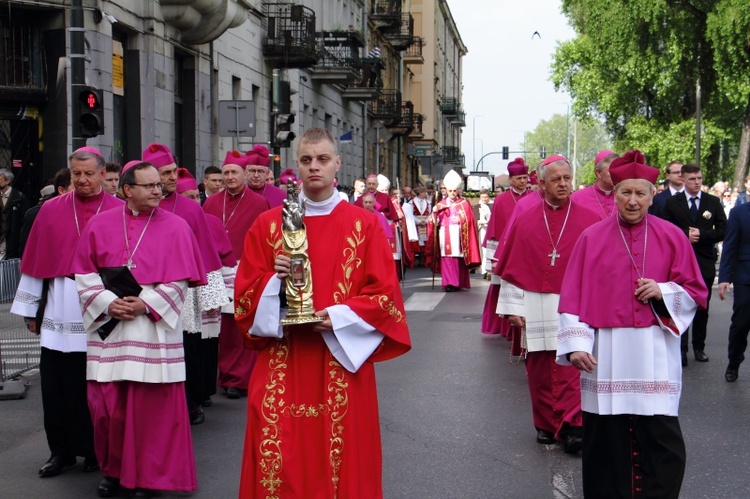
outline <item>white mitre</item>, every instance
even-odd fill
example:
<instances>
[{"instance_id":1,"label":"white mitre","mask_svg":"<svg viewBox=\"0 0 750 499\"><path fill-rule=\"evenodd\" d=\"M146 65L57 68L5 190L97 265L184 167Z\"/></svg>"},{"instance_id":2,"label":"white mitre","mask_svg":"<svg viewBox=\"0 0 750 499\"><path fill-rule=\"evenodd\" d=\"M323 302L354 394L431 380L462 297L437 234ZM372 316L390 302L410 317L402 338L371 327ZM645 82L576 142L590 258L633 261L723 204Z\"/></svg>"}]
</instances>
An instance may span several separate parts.
<instances>
[{"instance_id":1,"label":"white mitre","mask_svg":"<svg viewBox=\"0 0 750 499\"><path fill-rule=\"evenodd\" d=\"M445 176L443 180L443 184L445 185L446 189L454 190L455 189L460 189L463 183L461 176L454 170L450 170Z\"/></svg>"},{"instance_id":2,"label":"white mitre","mask_svg":"<svg viewBox=\"0 0 750 499\"><path fill-rule=\"evenodd\" d=\"M378 183L377 191L380 192L387 194L390 186L390 182L388 178L381 174L380 173L377 177Z\"/></svg>"}]
</instances>

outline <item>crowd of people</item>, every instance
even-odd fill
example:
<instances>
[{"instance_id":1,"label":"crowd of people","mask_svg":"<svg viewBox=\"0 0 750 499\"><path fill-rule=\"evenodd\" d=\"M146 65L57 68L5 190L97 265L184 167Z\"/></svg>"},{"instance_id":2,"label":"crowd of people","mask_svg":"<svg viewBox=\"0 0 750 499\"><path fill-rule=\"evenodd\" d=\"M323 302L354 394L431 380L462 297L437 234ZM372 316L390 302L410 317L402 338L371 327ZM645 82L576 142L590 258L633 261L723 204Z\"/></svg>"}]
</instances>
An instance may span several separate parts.
<instances>
[{"instance_id":1,"label":"crowd of people","mask_svg":"<svg viewBox=\"0 0 750 499\"><path fill-rule=\"evenodd\" d=\"M481 191L475 204L462 195L462 176L451 170L437 185L395 186L383 174L357 179L348 194L336 185L341 159L331 132L313 127L298 138L296 165L274 179L268 149L258 144L248 152L227 151L222 166L205 168L201 186L162 143L153 143L124 167L106 162L99 151L87 146L73 152L37 207L22 211L10 187L12 172L0 170L4 207L0 251L20 256L22 277L10 312L24 317L30 331L40 336L43 419L51 456L38 472L43 479L61 474L82 456L84 472L101 471L98 495L111 498L123 487L142 497L161 491L190 492L198 487L190 426L202 424L217 392L232 400L248 397L248 409L240 497L381 497L381 449L373 363L402 355L411 347L399 282L410 268L423 265L439 275L444 293L471 288L471 271L490 279L480 332L507 337L512 361L526 367L536 441L547 446L560 441L565 453L583 455L584 495L594 497L633 495L643 490L662 497L678 497L685 465L685 449L677 415L689 345L697 362L709 362L705 349L710 298L722 241L718 297L724 299L731 283L736 288L725 381L737 381L750 325L750 206L743 194L706 192L700 166L675 161L666 166L664 189L657 189L658 173L639 151L602 151L595 157L595 184L572 191L572 170L565 156L551 155L532 171L521 157L508 163L508 190ZM283 326L281 320L303 290L312 299L315 321ZM292 240L304 258L284 253Z\"/></svg>"}]
</instances>

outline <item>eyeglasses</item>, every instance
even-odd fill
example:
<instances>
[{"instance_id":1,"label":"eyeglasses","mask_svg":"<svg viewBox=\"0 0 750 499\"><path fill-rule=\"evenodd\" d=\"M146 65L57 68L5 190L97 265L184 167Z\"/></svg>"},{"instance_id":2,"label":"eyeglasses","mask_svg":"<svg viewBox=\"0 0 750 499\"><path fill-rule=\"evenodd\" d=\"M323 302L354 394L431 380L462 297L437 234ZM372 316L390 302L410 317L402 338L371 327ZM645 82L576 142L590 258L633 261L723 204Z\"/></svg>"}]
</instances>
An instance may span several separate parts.
<instances>
[{"instance_id":1,"label":"eyeglasses","mask_svg":"<svg viewBox=\"0 0 750 499\"><path fill-rule=\"evenodd\" d=\"M673 175L681 175L681 170L677 170L679 171L674 171L668 172L668 174Z\"/></svg>"},{"instance_id":2,"label":"eyeglasses","mask_svg":"<svg viewBox=\"0 0 750 499\"><path fill-rule=\"evenodd\" d=\"M248 175L265 175L267 171L266 169L247 169L246 171Z\"/></svg>"},{"instance_id":3,"label":"eyeglasses","mask_svg":"<svg viewBox=\"0 0 750 499\"><path fill-rule=\"evenodd\" d=\"M165 184L160 182L161 183L157 183L139 184L138 183L128 184L129 185L142 187L147 190L152 191L155 189L162 190Z\"/></svg>"}]
</instances>

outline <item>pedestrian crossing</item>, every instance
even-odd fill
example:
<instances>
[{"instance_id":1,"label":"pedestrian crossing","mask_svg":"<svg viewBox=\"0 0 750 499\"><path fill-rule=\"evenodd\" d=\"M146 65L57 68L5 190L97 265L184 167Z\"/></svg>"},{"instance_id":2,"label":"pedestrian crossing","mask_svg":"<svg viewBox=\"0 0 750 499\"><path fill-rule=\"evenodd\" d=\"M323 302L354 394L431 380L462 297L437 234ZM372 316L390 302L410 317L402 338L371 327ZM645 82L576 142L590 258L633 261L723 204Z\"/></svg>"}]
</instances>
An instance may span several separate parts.
<instances>
[{"instance_id":1,"label":"pedestrian crossing","mask_svg":"<svg viewBox=\"0 0 750 499\"><path fill-rule=\"evenodd\" d=\"M415 292L404 302L405 311L433 311L435 308L446 295L444 293L426 292Z\"/></svg>"}]
</instances>

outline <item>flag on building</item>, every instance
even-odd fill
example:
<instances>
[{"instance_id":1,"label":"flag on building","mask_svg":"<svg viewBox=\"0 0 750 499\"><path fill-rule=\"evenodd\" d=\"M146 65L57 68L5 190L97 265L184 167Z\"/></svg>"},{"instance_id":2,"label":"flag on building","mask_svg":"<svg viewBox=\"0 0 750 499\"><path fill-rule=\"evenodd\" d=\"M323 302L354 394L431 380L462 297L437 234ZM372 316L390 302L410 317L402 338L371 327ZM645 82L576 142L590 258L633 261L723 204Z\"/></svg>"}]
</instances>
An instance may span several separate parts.
<instances>
[{"instance_id":1,"label":"flag on building","mask_svg":"<svg viewBox=\"0 0 750 499\"><path fill-rule=\"evenodd\" d=\"M353 130L351 130L340 136L339 143L342 144L351 143L353 139Z\"/></svg>"}]
</instances>

